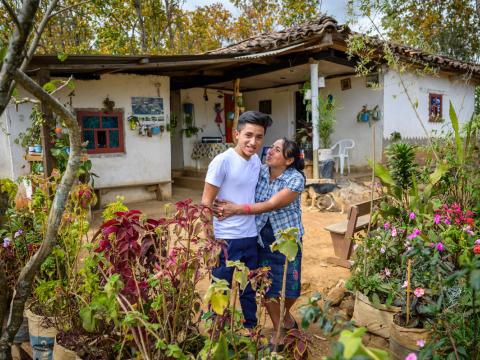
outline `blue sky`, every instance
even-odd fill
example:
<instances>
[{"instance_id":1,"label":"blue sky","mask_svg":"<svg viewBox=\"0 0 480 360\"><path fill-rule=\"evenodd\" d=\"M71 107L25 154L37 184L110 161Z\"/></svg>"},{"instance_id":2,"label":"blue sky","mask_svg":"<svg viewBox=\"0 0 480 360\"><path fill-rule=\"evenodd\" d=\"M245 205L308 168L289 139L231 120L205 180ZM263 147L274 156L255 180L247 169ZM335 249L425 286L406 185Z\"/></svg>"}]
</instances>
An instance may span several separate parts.
<instances>
[{"instance_id":1,"label":"blue sky","mask_svg":"<svg viewBox=\"0 0 480 360\"><path fill-rule=\"evenodd\" d=\"M340 24L344 24L347 19L347 13L346 9L347 5L347 0L320 0L322 11L334 17ZM185 0L183 7L185 9L192 10L199 6L202 6L220 2L229 10L235 15L239 15L237 9L233 6L231 2L227 0ZM350 28L355 31L363 32L371 26L370 20L366 18L359 18L357 24L351 24ZM379 27L379 18L377 17L374 19Z\"/></svg>"},{"instance_id":2,"label":"blue sky","mask_svg":"<svg viewBox=\"0 0 480 360\"><path fill-rule=\"evenodd\" d=\"M323 11L337 19L341 23L345 22L346 15L346 6L347 0L324 0L321 5ZM192 10L196 7L221 2L224 6L226 8L231 11L234 15L238 14L235 8L230 1L210 0L186 0L184 4L184 8L187 9Z\"/></svg>"}]
</instances>

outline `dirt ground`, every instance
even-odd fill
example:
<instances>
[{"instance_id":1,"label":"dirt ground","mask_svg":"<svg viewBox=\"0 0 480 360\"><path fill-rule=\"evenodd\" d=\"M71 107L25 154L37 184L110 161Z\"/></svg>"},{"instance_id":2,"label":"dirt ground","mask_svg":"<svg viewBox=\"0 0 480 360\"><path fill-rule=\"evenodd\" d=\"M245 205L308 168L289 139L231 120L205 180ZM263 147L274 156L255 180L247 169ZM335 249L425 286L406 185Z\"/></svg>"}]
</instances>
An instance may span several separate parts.
<instances>
[{"instance_id":1,"label":"dirt ground","mask_svg":"<svg viewBox=\"0 0 480 360\"><path fill-rule=\"evenodd\" d=\"M325 289L333 287L341 279L347 279L350 270L341 267L335 266L326 262L327 257L334 255L329 233L324 230L325 226L346 219L346 214L327 212L320 212L316 210L310 210L303 208L303 223L305 231L303 242L302 277L302 296L294 306L293 314L300 323L300 315L297 308L305 303L307 298L317 291L325 294ZM311 359L320 359L329 353L330 346L328 341L322 338L319 330L314 325L308 330L313 339L313 349ZM140 210L149 217L157 218L163 215L163 206L166 202L152 201L128 204L128 208ZM174 202L191 197L194 202L199 202L201 197L201 191L182 188L173 188L173 198L170 202ZM100 212L96 211L93 215L93 228L98 228L101 220ZM203 294L208 286L208 280L200 284L199 291ZM271 323L267 322L265 332L268 336L272 331Z\"/></svg>"}]
</instances>

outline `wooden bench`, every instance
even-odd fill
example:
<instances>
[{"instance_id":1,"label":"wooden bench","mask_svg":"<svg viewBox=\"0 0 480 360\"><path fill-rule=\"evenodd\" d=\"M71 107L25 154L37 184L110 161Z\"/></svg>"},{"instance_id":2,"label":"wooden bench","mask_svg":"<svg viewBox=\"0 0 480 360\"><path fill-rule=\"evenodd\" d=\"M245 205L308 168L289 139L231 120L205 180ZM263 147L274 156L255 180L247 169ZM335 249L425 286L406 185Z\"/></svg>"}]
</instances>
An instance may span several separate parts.
<instances>
[{"instance_id":1,"label":"wooden bench","mask_svg":"<svg viewBox=\"0 0 480 360\"><path fill-rule=\"evenodd\" d=\"M156 200L160 201L165 200L170 200L172 196L172 181L168 180L167 181L163 181L139 183L121 184L117 186L96 186L94 187L97 197L97 208L100 208L101 204L101 197L106 194L110 191L116 189L123 188L142 187L151 192L155 192Z\"/></svg>"},{"instance_id":2,"label":"wooden bench","mask_svg":"<svg viewBox=\"0 0 480 360\"><path fill-rule=\"evenodd\" d=\"M370 201L367 201L355 204L351 206L348 215L347 220L327 226L325 230L329 231L332 241L334 249L335 257L331 257L327 258L327 262L343 267L350 268L353 262L350 259L353 249L354 243L353 238L354 234L363 230L367 229L370 218ZM374 199L374 205L378 203L380 199Z\"/></svg>"}]
</instances>

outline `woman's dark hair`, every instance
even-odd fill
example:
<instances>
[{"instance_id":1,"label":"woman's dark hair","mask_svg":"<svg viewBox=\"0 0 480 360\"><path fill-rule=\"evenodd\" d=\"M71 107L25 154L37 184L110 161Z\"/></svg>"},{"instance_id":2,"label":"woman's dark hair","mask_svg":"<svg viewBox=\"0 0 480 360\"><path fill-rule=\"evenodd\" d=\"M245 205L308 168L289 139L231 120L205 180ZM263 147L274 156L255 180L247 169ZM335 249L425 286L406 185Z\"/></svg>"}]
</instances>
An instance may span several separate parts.
<instances>
[{"instance_id":1,"label":"woman's dark hair","mask_svg":"<svg viewBox=\"0 0 480 360\"><path fill-rule=\"evenodd\" d=\"M290 164L289 168L294 168L300 172L305 178L303 171L304 167L305 167L303 154L300 149L300 148L296 142L288 139L285 136L283 139L283 156L287 159L293 158L295 160Z\"/></svg>"}]
</instances>

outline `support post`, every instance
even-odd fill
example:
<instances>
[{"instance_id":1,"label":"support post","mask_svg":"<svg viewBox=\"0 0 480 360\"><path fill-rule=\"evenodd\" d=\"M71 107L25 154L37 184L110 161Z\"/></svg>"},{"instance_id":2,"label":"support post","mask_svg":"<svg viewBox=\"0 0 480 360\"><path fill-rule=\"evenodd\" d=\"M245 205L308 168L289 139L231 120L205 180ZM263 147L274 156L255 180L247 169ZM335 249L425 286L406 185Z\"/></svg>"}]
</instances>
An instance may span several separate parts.
<instances>
[{"instance_id":1,"label":"support post","mask_svg":"<svg viewBox=\"0 0 480 360\"><path fill-rule=\"evenodd\" d=\"M313 178L318 180L319 176L318 150L319 148L319 131L318 133L319 125L318 96L318 61L310 59L310 71L311 93L312 120L312 127L313 139L312 143L313 151Z\"/></svg>"},{"instance_id":2,"label":"support post","mask_svg":"<svg viewBox=\"0 0 480 360\"><path fill-rule=\"evenodd\" d=\"M231 131L232 131L232 140L234 144L236 144L235 133L235 131L237 128L240 111L238 104L238 99L240 95L240 80L238 77L234 82L234 116L233 123Z\"/></svg>"},{"instance_id":3,"label":"support post","mask_svg":"<svg viewBox=\"0 0 480 360\"><path fill-rule=\"evenodd\" d=\"M41 110L43 115L44 121L42 125L41 132L41 141L43 157L43 161L44 175L47 179L51 174L55 164L54 159L51 153L51 149L52 147L50 139L50 132L51 126L54 122L54 118L52 110L42 100L41 105ZM50 75L48 70L42 69L38 71L38 83L42 86L50 81Z\"/></svg>"}]
</instances>

